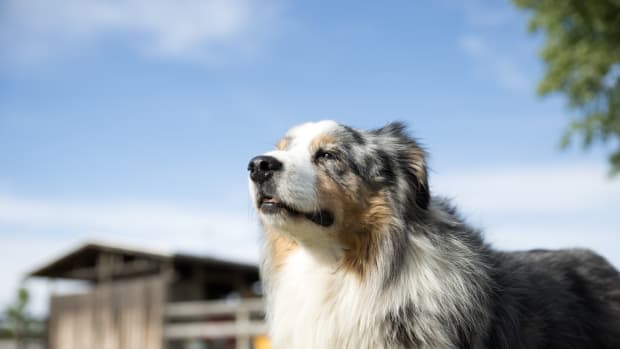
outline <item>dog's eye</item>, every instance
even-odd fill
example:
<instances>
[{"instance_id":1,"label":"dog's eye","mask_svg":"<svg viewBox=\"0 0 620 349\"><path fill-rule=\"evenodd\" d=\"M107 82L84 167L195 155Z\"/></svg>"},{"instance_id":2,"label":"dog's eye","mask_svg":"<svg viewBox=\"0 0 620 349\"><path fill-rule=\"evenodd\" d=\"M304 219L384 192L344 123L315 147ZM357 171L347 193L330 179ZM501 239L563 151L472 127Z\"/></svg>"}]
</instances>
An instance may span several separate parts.
<instances>
[{"instance_id":1,"label":"dog's eye","mask_svg":"<svg viewBox=\"0 0 620 349\"><path fill-rule=\"evenodd\" d=\"M328 151L327 151L320 149L315 153L314 157L315 161L331 160L335 160L336 158L334 154Z\"/></svg>"}]
</instances>

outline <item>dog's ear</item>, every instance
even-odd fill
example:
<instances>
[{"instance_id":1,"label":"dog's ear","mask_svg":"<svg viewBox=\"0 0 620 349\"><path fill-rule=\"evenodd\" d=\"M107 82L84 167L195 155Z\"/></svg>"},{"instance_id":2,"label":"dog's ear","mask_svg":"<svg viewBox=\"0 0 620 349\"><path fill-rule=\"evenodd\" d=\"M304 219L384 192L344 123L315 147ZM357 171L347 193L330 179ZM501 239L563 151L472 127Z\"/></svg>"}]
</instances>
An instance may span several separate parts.
<instances>
[{"instance_id":1,"label":"dog's ear","mask_svg":"<svg viewBox=\"0 0 620 349\"><path fill-rule=\"evenodd\" d=\"M427 209L430 202L430 190L428 184L428 175L425 157L426 159L425 151L417 145L415 141L411 144L411 148L406 152L407 156L406 157L407 166L406 171L410 172L410 184L414 186L415 190L415 201L418 207L423 209Z\"/></svg>"},{"instance_id":2,"label":"dog's ear","mask_svg":"<svg viewBox=\"0 0 620 349\"><path fill-rule=\"evenodd\" d=\"M406 175L408 184L412 187L415 194L415 205L422 209L427 209L430 202L430 190L428 184L428 175L426 163L426 153L416 140L409 136L406 131L406 125L401 122L392 122L381 128L373 131L377 135L385 137L391 141L397 150L397 154L399 166Z\"/></svg>"}]
</instances>

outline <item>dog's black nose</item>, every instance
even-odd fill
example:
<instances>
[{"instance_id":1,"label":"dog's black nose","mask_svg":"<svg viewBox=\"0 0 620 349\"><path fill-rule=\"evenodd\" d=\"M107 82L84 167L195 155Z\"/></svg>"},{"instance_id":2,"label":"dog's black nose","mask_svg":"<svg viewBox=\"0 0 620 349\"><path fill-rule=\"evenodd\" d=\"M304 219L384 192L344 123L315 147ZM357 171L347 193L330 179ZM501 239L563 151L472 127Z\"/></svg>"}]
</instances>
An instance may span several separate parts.
<instances>
[{"instance_id":1,"label":"dog's black nose","mask_svg":"<svg viewBox=\"0 0 620 349\"><path fill-rule=\"evenodd\" d=\"M248 167L248 171L250 172L250 176L251 180L255 182L260 184L265 182L272 176L275 171L279 171L282 167L282 163L274 157L270 156L257 156L250 160Z\"/></svg>"}]
</instances>

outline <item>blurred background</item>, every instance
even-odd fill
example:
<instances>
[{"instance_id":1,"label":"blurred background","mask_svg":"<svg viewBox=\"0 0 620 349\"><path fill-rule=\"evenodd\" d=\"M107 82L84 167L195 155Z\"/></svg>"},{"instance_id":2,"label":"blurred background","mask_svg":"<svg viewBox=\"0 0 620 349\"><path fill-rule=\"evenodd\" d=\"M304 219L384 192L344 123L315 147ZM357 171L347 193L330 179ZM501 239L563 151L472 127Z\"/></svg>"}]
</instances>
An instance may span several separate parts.
<instances>
[{"instance_id":1,"label":"blurred background","mask_svg":"<svg viewBox=\"0 0 620 349\"><path fill-rule=\"evenodd\" d=\"M36 324L26 331L55 340L63 336L46 330L51 296L90 291L107 282L165 275L166 280L198 280L203 290L196 293L167 290L168 300L234 299L261 292L254 275L259 253L259 233L247 190L246 168L249 158L270 149L290 126L303 122L330 118L357 128L375 128L395 120L404 121L430 152L431 192L452 198L472 224L482 228L492 245L504 249L591 247L620 268L620 178L609 176L618 166L620 43L585 45L594 30L618 39L619 10L618 2L597 0L579 8L578 1L498 1L464 0L367 2L349 1L241 0L3 0L0 4L0 276L0 311L4 339L15 335L26 319ZM208 330L198 328L163 344L175 348L227 348L246 344L204 339ZM206 266L223 275L241 275L234 284L197 277ZM127 344L110 344L106 348L159 347L143 338ZM64 324L65 338L75 338L80 317ZM529 34L527 26L532 17L539 30ZM72 342L62 349L94 347ZM248 344L261 348L261 339Z\"/></svg>"}]
</instances>

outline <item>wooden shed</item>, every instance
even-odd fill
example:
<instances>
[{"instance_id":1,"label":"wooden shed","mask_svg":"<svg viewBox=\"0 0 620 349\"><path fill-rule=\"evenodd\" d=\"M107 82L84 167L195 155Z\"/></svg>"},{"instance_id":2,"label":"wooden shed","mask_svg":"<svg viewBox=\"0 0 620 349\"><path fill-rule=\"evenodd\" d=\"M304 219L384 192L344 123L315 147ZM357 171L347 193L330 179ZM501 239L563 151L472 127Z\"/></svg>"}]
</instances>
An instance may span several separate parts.
<instances>
[{"instance_id":1,"label":"wooden shed","mask_svg":"<svg viewBox=\"0 0 620 349\"><path fill-rule=\"evenodd\" d=\"M205 349L252 348L254 343L262 343L265 330L264 317L257 266L201 256L182 254L169 254L98 243L88 243L32 272L29 276L56 279L85 281L89 286L85 292L68 295L51 295L49 311L48 349Z\"/></svg>"}]
</instances>

